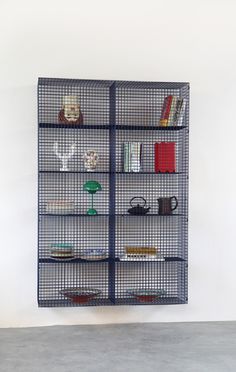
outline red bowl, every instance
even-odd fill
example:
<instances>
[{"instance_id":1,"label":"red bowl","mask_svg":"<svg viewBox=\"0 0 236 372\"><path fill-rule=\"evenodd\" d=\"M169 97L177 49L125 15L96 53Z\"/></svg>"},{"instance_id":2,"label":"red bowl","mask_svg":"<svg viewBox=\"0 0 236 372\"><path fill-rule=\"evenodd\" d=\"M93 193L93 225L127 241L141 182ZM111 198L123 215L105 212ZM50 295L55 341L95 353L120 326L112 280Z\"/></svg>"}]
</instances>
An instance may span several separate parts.
<instances>
[{"instance_id":1,"label":"red bowl","mask_svg":"<svg viewBox=\"0 0 236 372\"><path fill-rule=\"evenodd\" d=\"M60 291L60 293L71 300L72 300L73 303L80 304L85 304L87 303L101 293L101 291L97 289L85 288L65 288L65 289Z\"/></svg>"}]
</instances>

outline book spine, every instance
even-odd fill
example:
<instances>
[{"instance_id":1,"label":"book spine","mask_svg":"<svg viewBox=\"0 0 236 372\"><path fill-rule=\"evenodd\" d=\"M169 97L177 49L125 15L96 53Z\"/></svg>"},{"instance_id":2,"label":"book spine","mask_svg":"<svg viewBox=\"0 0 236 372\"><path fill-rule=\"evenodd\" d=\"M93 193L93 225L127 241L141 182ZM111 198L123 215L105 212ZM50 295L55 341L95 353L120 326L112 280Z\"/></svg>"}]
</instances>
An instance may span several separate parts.
<instances>
[{"instance_id":1,"label":"book spine","mask_svg":"<svg viewBox=\"0 0 236 372\"><path fill-rule=\"evenodd\" d=\"M129 172L140 172L141 168L141 154L142 144L139 142L131 142L129 143L128 160L128 166Z\"/></svg>"},{"instance_id":2,"label":"book spine","mask_svg":"<svg viewBox=\"0 0 236 372\"><path fill-rule=\"evenodd\" d=\"M172 100L173 96L172 95L168 95L170 96L165 97L162 110L160 121L160 125L163 126L168 126L168 122L171 108Z\"/></svg>"},{"instance_id":3,"label":"book spine","mask_svg":"<svg viewBox=\"0 0 236 372\"><path fill-rule=\"evenodd\" d=\"M124 143L123 146L124 155L123 170L125 172L129 172L129 143Z\"/></svg>"},{"instance_id":4,"label":"book spine","mask_svg":"<svg viewBox=\"0 0 236 372\"><path fill-rule=\"evenodd\" d=\"M168 126L172 126L173 125L174 117L176 111L177 97L175 96L173 96L171 105L169 118L168 122Z\"/></svg>"},{"instance_id":5,"label":"book spine","mask_svg":"<svg viewBox=\"0 0 236 372\"><path fill-rule=\"evenodd\" d=\"M178 124L178 120L180 115L181 109L183 103L183 99L182 98L178 98L176 103L176 107L173 119L173 126L176 126Z\"/></svg>"},{"instance_id":6,"label":"book spine","mask_svg":"<svg viewBox=\"0 0 236 372\"><path fill-rule=\"evenodd\" d=\"M178 120L177 121L177 125L179 126L183 125L183 122L185 114L186 105L186 101L184 98L182 101L182 104Z\"/></svg>"}]
</instances>

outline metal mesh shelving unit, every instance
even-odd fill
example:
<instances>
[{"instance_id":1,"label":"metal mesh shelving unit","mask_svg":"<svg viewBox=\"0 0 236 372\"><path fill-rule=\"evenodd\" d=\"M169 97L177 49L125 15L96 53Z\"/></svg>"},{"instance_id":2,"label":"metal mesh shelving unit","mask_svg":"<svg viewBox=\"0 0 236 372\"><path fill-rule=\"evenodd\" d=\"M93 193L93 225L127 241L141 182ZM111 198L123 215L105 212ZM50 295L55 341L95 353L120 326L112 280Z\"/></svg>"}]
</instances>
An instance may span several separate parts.
<instances>
[{"instance_id":1,"label":"metal mesh shelving unit","mask_svg":"<svg viewBox=\"0 0 236 372\"><path fill-rule=\"evenodd\" d=\"M189 83L168 83L58 79L40 78L38 84L38 190L38 304L42 307L65 306L130 305L149 304L187 304L188 187L188 145L189 123ZM169 94L186 99L186 111L181 125L164 127L158 126L164 100ZM156 173L154 167L154 145L158 142L175 142L176 170L172 173ZM64 96L77 96L83 116L83 123L77 124L62 123L58 121L58 114L62 108ZM140 172L124 172L123 161L123 145L127 142L142 142L142 163ZM126 246L135 246L156 247L163 260L120 260ZM76 303L62 293L65 288L82 288L94 288L100 292L87 302ZM151 208L149 213L142 215L132 215L128 213L130 199L135 196L143 196ZM157 198L174 196L178 198L178 208L170 215L159 215ZM90 205L90 195L84 191L83 186L88 180L96 180L103 188L94 195L94 205L97 211L97 215L88 215L87 211ZM90 149L95 149L99 156L99 160L95 172L89 172L84 168L83 154ZM130 293L130 289L163 290L163 294L148 302L142 301ZM51 257L52 248L56 245L62 247L73 247L73 260L60 259L56 260ZM68 161L68 167L66 171L61 170L61 163L54 151L55 142L62 153L67 153L73 144L75 151ZM103 260L92 261L81 258L87 250L100 248L106 253ZM63 210L50 210L49 204L63 202Z\"/></svg>"}]
</instances>

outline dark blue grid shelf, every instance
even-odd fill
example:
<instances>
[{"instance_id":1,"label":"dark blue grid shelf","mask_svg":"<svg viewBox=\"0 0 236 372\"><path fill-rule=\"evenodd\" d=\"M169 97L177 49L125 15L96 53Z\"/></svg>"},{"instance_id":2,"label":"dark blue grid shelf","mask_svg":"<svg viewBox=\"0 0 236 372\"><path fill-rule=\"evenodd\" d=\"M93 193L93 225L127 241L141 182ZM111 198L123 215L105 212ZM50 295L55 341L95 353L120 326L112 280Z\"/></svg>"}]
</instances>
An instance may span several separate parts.
<instances>
[{"instance_id":1,"label":"dark blue grid shelf","mask_svg":"<svg viewBox=\"0 0 236 372\"><path fill-rule=\"evenodd\" d=\"M90 124L82 125L74 125L62 124L52 123L54 124L48 123L39 123L39 127L42 128L46 128L73 129L81 130L94 129L110 129L109 125L102 125L97 124L89 125ZM116 130L155 130L162 131L178 131L186 128L186 126L174 126L164 127L152 126L148 126L136 125L138 126L132 125L116 125Z\"/></svg>"},{"instance_id":2,"label":"dark blue grid shelf","mask_svg":"<svg viewBox=\"0 0 236 372\"><path fill-rule=\"evenodd\" d=\"M38 273L38 306L43 307L112 306L130 305L159 305L184 304L188 302L188 184L189 84L178 82L143 82L39 78L38 85ZM181 125L159 126L164 99L169 95L185 98L186 104L186 111ZM158 142L175 142L176 167L175 172L156 173L154 167L154 145ZM141 142L143 147L141 172L123 172L123 146L124 142ZM59 121L59 113L63 108L63 100L65 96L72 96L77 98L83 117L83 123L71 124ZM155 247L164 260L160 261L142 260L120 260L127 246L134 247ZM62 293L67 288L83 288L100 290L97 296L86 301L77 303ZM90 205L89 195L83 189L84 183L90 180L97 180L103 188L94 195L94 206L99 214L91 217L86 213ZM131 215L126 211L130 208L129 201L134 196L143 196L151 208L147 215ZM157 198L176 196L178 200L178 207L171 215L159 215ZM68 171L61 171L61 162L55 154L54 147L55 143L59 144L60 151L65 152L74 144L76 151L68 162ZM73 202L74 211L69 213L49 213L48 206L52 200ZM84 166L83 156L86 150L94 149L99 155L98 164L94 172L88 172ZM75 260L55 260L51 258L51 252L54 246L71 247ZM163 294L151 300L144 300L130 293L130 289L163 290ZM96 248L104 249L106 256L101 260L85 260L81 258L87 250Z\"/></svg>"}]
</instances>

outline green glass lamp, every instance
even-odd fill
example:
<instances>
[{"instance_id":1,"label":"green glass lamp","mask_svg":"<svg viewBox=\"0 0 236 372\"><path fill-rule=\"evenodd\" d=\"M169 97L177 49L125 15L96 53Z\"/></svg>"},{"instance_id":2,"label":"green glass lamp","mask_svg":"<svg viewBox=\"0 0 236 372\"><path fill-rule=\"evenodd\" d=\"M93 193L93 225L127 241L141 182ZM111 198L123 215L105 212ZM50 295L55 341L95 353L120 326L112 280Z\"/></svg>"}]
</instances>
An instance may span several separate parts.
<instances>
[{"instance_id":1,"label":"green glass lamp","mask_svg":"<svg viewBox=\"0 0 236 372\"><path fill-rule=\"evenodd\" d=\"M102 190L102 188L99 182L93 180L89 180L83 185L83 189L89 193L90 195L91 193L91 208L88 209L87 212L88 215L96 215L97 213L96 209L93 208L93 195L98 191Z\"/></svg>"}]
</instances>

